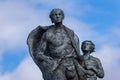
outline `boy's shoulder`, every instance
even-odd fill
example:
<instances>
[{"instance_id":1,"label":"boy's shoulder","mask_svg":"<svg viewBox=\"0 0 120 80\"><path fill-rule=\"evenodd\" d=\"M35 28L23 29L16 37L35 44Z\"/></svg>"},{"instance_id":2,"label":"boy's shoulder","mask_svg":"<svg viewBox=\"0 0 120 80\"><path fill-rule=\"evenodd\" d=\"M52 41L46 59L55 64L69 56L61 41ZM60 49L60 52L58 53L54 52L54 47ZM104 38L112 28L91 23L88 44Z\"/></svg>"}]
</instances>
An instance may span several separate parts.
<instances>
[{"instance_id":1,"label":"boy's shoulder","mask_svg":"<svg viewBox=\"0 0 120 80\"><path fill-rule=\"evenodd\" d=\"M90 56L90 58L98 62L99 61L100 63L100 59L96 57L92 56Z\"/></svg>"}]
</instances>

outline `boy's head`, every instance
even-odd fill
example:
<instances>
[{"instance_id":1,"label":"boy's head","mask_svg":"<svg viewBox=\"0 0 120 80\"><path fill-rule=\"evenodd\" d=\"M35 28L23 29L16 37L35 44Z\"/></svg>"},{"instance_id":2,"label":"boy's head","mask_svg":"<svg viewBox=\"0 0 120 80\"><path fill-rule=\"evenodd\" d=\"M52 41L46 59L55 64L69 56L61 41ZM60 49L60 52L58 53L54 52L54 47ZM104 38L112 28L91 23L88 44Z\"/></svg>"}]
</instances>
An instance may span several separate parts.
<instances>
[{"instance_id":1,"label":"boy's head","mask_svg":"<svg viewBox=\"0 0 120 80\"><path fill-rule=\"evenodd\" d=\"M83 53L90 52L90 53L94 52L95 48L95 46L93 42L89 40L86 40L82 42L81 48L83 52Z\"/></svg>"}]
</instances>

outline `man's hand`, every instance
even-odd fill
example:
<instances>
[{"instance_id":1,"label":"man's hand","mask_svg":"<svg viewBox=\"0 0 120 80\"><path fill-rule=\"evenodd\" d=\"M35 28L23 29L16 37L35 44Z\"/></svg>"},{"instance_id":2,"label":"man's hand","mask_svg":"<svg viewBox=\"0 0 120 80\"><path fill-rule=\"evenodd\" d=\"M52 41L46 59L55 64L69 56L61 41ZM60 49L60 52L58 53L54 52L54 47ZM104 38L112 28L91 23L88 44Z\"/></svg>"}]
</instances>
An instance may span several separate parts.
<instances>
[{"instance_id":1,"label":"man's hand","mask_svg":"<svg viewBox=\"0 0 120 80\"><path fill-rule=\"evenodd\" d=\"M92 76L94 75L94 72L90 70L88 70L87 69L86 74Z\"/></svg>"},{"instance_id":2,"label":"man's hand","mask_svg":"<svg viewBox=\"0 0 120 80\"><path fill-rule=\"evenodd\" d=\"M36 57L36 59L40 61L40 62L44 61L48 63L50 63L53 59L50 57L46 56L42 54L37 54Z\"/></svg>"},{"instance_id":3,"label":"man's hand","mask_svg":"<svg viewBox=\"0 0 120 80\"><path fill-rule=\"evenodd\" d=\"M43 54L36 54L36 57L35 58L41 62L45 60L44 59Z\"/></svg>"},{"instance_id":4,"label":"man's hand","mask_svg":"<svg viewBox=\"0 0 120 80\"><path fill-rule=\"evenodd\" d=\"M88 70L92 70L93 68L93 66L86 66L87 71Z\"/></svg>"}]
</instances>

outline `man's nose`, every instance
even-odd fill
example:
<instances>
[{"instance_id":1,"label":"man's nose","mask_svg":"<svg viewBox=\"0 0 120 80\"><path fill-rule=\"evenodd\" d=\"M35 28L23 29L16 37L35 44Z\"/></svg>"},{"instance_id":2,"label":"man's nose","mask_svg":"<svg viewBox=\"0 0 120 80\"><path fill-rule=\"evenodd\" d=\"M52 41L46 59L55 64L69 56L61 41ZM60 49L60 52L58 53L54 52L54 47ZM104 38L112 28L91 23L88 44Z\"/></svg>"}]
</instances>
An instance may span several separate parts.
<instances>
[{"instance_id":1,"label":"man's nose","mask_svg":"<svg viewBox=\"0 0 120 80\"><path fill-rule=\"evenodd\" d=\"M58 19L60 16L59 14L56 15Z\"/></svg>"}]
</instances>

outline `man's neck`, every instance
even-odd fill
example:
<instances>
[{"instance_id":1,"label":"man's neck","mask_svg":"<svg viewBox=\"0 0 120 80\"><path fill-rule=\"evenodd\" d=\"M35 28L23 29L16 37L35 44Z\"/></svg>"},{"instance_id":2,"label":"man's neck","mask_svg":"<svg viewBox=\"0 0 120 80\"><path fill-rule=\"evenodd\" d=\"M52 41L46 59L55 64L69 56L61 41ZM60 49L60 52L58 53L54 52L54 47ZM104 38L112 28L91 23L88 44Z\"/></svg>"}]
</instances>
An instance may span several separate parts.
<instances>
[{"instance_id":1,"label":"man's neck","mask_svg":"<svg viewBox=\"0 0 120 80\"><path fill-rule=\"evenodd\" d=\"M55 26L58 28L63 26L62 23L62 22L58 23L55 23Z\"/></svg>"}]
</instances>

